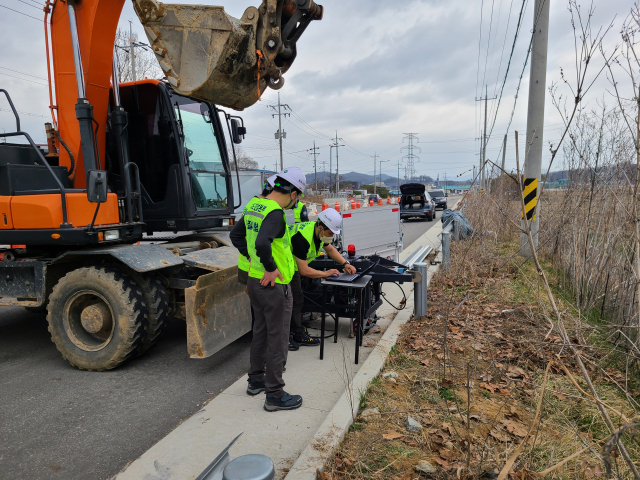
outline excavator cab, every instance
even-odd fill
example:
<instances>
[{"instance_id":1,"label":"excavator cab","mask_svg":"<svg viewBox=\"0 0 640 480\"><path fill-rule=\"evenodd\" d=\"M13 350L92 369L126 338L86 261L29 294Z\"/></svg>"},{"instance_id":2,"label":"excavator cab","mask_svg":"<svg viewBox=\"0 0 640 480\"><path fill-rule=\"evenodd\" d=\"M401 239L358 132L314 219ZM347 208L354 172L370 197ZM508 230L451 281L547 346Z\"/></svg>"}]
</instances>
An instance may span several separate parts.
<instances>
[{"instance_id":1,"label":"excavator cab","mask_svg":"<svg viewBox=\"0 0 640 480\"><path fill-rule=\"evenodd\" d=\"M128 114L126 134L129 148L129 161L135 165L140 184L141 209L147 233L166 231L194 231L230 225L233 212L240 204L240 198L234 196L234 184L237 180L237 172L231 171L231 161L227 147L231 150L233 137L229 115L209 103L177 93L169 84L154 80L120 84L120 105ZM124 198L126 190L118 156L117 129L109 128L108 122L106 148L107 170L111 190L119 193L119 197ZM109 111L113 111L115 107L112 94ZM236 134L236 141L242 140Z\"/></svg>"}]
</instances>

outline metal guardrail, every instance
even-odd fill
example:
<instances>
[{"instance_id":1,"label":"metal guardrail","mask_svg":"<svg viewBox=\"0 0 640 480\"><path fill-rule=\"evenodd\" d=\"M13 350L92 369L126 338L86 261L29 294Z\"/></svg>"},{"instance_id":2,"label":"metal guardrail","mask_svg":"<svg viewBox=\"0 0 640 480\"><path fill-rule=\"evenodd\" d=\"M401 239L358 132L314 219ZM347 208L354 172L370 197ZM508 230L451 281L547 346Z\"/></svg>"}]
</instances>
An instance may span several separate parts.
<instances>
[{"instance_id":1,"label":"metal guardrail","mask_svg":"<svg viewBox=\"0 0 640 480\"><path fill-rule=\"evenodd\" d=\"M410 255L403 263L408 269L412 269L415 263L421 262L433 251L433 247L429 246L423 246Z\"/></svg>"}]
</instances>

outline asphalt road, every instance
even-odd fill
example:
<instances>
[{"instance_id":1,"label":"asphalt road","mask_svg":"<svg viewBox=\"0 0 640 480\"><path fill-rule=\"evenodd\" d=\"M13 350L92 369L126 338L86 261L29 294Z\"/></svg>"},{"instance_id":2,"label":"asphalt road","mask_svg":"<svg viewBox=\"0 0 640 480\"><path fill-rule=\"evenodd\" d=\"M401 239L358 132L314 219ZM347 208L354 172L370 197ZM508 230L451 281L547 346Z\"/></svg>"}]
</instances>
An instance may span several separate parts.
<instances>
[{"instance_id":1,"label":"asphalt road","mask_svg":"<svg viewBox=\"0 0 640 480\"><path fill-rule=\"evenodd\" d=\"M203 360L190 360L186 352L186 334L184 322L173 320L159 345L144 355L110 372L83 372L69 366L62 358L50 340L45 315L29 313L23 308L4 308L0 309L0 480L58 480L107 480L201 408L202 404L228 387L245 373L248 366L249 340L245 337L233 343L214 356ZM440 210L436 221L411 220L403 222L404 245L408 246L440 219Z\"/></svg>"},{"instance_id":2,"label":"asphalt road","mask_svg":"<svg viewBox=\"0 0 640 480\"><path fill-rule=\"evenodd\" d=\"M73 480L108 479L201 408L202 404L228 387L245 373L248 365L248 339L240 339L206 360L190 360L186 352L186 333L184 323L174 319L162 340L153 350L113 371L105 372L83 372L71 367L62 358L51 341L44 315L32 314L20 308L0 309L0 480L34 479L56 479Z\"/></svg>"}]
</instances>

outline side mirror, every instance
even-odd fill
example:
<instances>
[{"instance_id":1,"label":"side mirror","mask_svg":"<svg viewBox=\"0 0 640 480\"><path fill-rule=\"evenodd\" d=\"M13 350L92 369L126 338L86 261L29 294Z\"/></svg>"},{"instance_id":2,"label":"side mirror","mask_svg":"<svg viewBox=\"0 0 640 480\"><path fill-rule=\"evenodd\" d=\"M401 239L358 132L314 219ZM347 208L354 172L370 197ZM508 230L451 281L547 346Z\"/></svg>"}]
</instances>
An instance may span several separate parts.
<instances>
[{"instance_id":1,"label":"side mirror","mask_svg":"<svg viewBox=\"0 0 640 480\"><path fill-rule=\"evenodd\" d=\"M87 180L87 197L89 202L94 203L105 203L107 199L107 172L98 170L90 170Z\"/></svg>"},{"instance_id":2,"label":"side mirror","mask_svg":"<svg viewBox=\"0 0 640 480\"><path fill-rule=\"evenodd\" d=\"M448 197L448 193L445 193L445 197Z\"/></svg>"},{"instance_id":3,"label":"side mirror","mask_svg":"<svg viewBox=\"0 0 640 480\"><path fill-rule=\"evenodd\" d=\"M200 111L203 118L206 123L212 123L212 121L210 117L210 113L209 106L205 103L200 103Z\"/></svg>"},{"instance_id":4,"label":"side mirror","mask_svg":"<svg viewBox=\"0 0 640 480\"><path fill-rule=\"evenodd\" d=\"M235 119L230 120L231 124L232 138L233 143L238 144L242 143L243 138L246 133L246 128L241 125L239 121Z\"/></svg>"}]
</instances>

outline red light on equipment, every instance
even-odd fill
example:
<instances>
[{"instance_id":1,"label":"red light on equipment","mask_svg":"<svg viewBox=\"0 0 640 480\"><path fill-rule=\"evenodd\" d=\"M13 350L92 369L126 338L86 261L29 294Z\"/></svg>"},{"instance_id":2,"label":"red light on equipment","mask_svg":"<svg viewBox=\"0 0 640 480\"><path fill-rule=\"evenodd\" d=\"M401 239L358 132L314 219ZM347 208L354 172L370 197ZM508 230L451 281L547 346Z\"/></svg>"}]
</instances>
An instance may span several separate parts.
<instances>
[{"instance_id":1,"label":"red light on equipment","mask_svg":"<svg viewBox=\"0 0 640 480\"><path fill-rule=\"evenodd\" d=\"M352 245L348 245L348 254L350 257L354 257L356 253L356 249L355 245L351 244Z\"/></svg>"}]
</instances>

